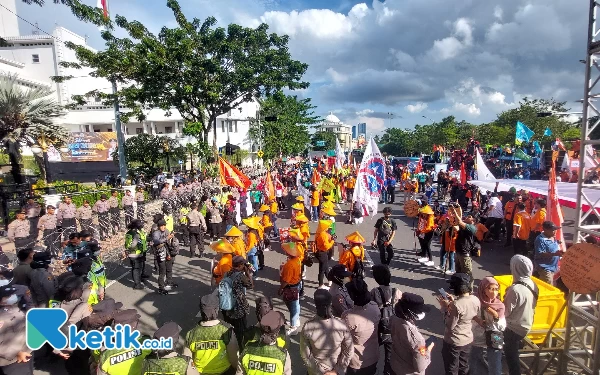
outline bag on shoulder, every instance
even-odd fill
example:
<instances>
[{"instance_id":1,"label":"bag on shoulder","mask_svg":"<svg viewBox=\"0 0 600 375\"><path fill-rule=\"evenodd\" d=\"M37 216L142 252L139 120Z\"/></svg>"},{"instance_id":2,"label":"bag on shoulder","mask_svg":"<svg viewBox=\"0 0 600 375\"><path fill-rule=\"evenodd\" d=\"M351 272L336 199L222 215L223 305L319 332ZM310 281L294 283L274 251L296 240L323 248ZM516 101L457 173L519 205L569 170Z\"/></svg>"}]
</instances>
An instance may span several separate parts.
<instances>
[{"instance_id":1,"label":"bag on shoulder","mask_svg":"<svg viewBox=\"0 0 600 375\"><path fill-rule=\"evenodd\" d=\"M306 267L311 267L314 263L314 253L311 251L306 251L304 255L304 258L302 262Z\"/></svg>"},{"instance_id":2,"label":"bag on shoulder","mask_svg":"<svg viewBox=\"0 0 600 375\"><path fill-rule=\"evenodd\" d=\"M486 344L488 348L490 348L498 350L502 350L504 345L504 336L502 331L492 330L486 330L485 333ZM481 318L484 319L484 311L482 308L481 313Z\"/></svg>"},{"instance_id":3,"label":"bag on shoulder","mask_svg":"<svg viewBox=\"0 0 600 375\"><path fill-rule=\"evenodd\" d=\"M388 238L390 237L393 230L392 229L392 223L391 219L390 221L383 219L382 220L381 225L379 229L382 234Z\"/></svg>"},{"instance_id":4,"label":"bag on shoulder","mask_svg":"<svg viewBox=\"0 0 600 375\"><path fill-rule=\"evenodd\" d=\"M354 268L352 272L352 277L355 278L359 278L364 279L365 275L365 270L363 261L357 257L352 253L353 257L354 255L355 263Z\"/></svg>"},{"instance_id":5,"label":"bag on shoulder","mask_svg":"<svg viewBox=\"0 0 600 375\"><path fill-rule=\"evenodd\" d=\"M381 318L379 322L378 333L379 331L379 344L381 345L382 343L391 342L391 334L390 319L394 314L394 300L396 293L396 289L392 287L392 295L389 301L385 300L384 294L382 288L378 287L378 291L380 295L383 305L380 309L381 314Z\"/></svg>"},{"instance_id":6,"label":"bag on shoulder","mask_svg":"<svg viewBox=\"0 0 600 375\"><path fill-rule=\"evenodd\" d=\"M167 249L169 253L170 256L173 257L179 254L180 249L180 245L178 239L174 237L166 243Z\"/></svg>"},{"instance_id":7,"label":"bag on shoulder","mask_svg":"<svg viewBox=\"0 0 600 375\"><path fill-rule=\"evenodd\" d=\"M229 311L234 309L236 304L236 300L234 295L233 286L233 279L229 276L225 276L218 285L218 289L219 305L220 309L224 311Z\"/></svg>"}]
</instances>

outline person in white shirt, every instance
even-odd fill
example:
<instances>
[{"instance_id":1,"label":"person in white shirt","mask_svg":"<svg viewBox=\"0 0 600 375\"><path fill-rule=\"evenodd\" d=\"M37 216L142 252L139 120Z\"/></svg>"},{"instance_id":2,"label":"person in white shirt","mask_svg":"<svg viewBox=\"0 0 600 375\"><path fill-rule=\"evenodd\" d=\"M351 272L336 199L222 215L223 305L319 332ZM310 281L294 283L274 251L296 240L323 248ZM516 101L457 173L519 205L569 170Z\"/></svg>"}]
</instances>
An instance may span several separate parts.
<instances>
[{"instance_id":1,"label":"person in white shirt","mask_svg":"<svg viewBox=\"0 0 600 375\"><path fill-rule=\"evenodd\" d=\"M499 240L501 226L504 215L502 203L500 199L499 200L498 195L495 191L491 196L488 202L486 226L490 232L493 239L495 240Z\"/></svg>"}]
</instances>

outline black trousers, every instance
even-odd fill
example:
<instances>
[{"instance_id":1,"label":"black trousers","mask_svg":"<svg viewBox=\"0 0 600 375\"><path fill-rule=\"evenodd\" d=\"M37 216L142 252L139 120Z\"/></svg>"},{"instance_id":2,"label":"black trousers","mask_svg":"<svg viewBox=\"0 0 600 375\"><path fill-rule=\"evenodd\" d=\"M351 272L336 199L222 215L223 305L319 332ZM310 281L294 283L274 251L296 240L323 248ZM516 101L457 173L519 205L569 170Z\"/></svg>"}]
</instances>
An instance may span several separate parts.
<instances>
[{"instance_id":1,"label":"black trousers","mask_svg":"<svg viewBox=\"0 0 600 375\"><path fill-rule=\"evenodd\" d=\"M504 348L504 353L507 365L509 371L509 375L521 375L520 363L519 356L519 351L523 338L525 337L518 334L507 328L504 332L504 339L505 343Z\"/></svg>"},{"instance_id":2,"label":"black trousers","mask_svg":"<svg viewBox=\"0 0 600 375\"><path fill-rule=\"evenodd\" d=\"M134 282L134 286L140 285L145 278L149 278L149 275L146 274L146 256L145 255L135 258L129 258L132 270L131 269L132 274L132 278Z\"/></svg>"},{"instance_id":3,"label":"black trousers","mask_svg":"<svg viewBox=\"0 0 600 375\"><path fill-rule=\"evenodd\" d=\"M110 226L111 234L117 234L120 228L120 212L119 208L110 208L109 213L110 211Z\"/></svg>"},{"instance_id":4,"label":"black trousers","mask_svg":"<svg viewBox=\"0 0 600 375\"><path fill-rule=\"evenodd\" d=\"M78 349L74 349L71 353L69 358L65 362L65 367L69 375L78 375L89 374L89 368L90 350L86 349L84 350Z\"/></svg>"},{"instance_id":5,"label":"black trousers","mask_svg":"<svg viewBox=\"0 0 600 375\"><path fill-rule=\"evenodd\" d=\"M348 375L375 375L377 371L377 363L370 365L370 366L358 369L354 369L350 367L347 368L346 373Z\"/></svg>"},{"instance_id":6,"label":"black trousers","mask_svg":"<svg viewBox=\"0 0 600 375\"><path fill-rule=\"evenodd\" d=\"M262 247L257 247L257 255L259 268L263 269L262 268L264 267L264 251Z\"/></svg>"},{"instance_id":7,"label":"black trousers","mask_svg":"<svg viewBox=\"0 0 600 375\"><path fill-rule=\"evenodd\" d=\"M469 375L469 359L471 348L471 344L464 346L457 346L444 342L442 348L442 357L446 375Z\"/></svg>"},{"instance_id":8,"label":"black trousers","mask_svg":"<svg viewBox=\"0 0 600 375\"><path fill-rule=\"evenodd\" d=\"M391 361L392 349L392 343L391 341L381 344L384 348L384 365L383 374L386 375L393 375L393 371L391 368L390 359Z\"/></svg>"},{"instance_id":9,"label":"black trousers","mask_svg":"<svg viewBox=\"0 0 600 375\"><path fill-rule=\"evenodd\" d=\"M69 239L69 235L73 233L77 232L77 226L76 219L74 218L64 218L62 221L62 226L63 230L62 235L62 239L63 241L67 241Z\"/></svg>"},{"instance_id":10,"label":"black trousers","mask_svg":"<svg viewBox=\"0 0 600 375\"><path fill-rule=\"evenodd\" d=\"M89 232L93 235L94 235L94 231L92 227L92 219L79 219L79 224L81 228L82 231L85 230Z\"/></svg>"},{"instance_id":11,"label":"black trousers","mask_svg":"<svg viewBox=\"0 0 600 375\"><path fill-rule=\"evenodd\" d=\"M157 260L158 270L159 270L158 283L160 289L164 289L166 284L172 284L172 271L174 259L172 256L169 260L161 261ZM166 277L166 283L164 282Z\"/></svg>"},{"instance_id":12,"label":"black trousers","mask_svg":"<svg viewBox=\"0 0 600 375\"><path fill-rule=\"evenodd\" d=\"M514 239L513 240L513 244L514 254L519 254L527 256L527 240L524 240L516 238Z\"/></svg>"},{"instance_id":13,"label":"black trousers","mask_svg":"<svg viewBox=\"0 0 600 375\"><path fill-rule=\"evenodd\" d=\"M324 280L329 270L328 261L329 263L329 255L327 251L317 251L314 255L318 262L319 262L318 279L319 286L324 285Z\"/></svg>"},{"instance_id":14,"label":"black trousers","mask_svg":"<svg viewBox=\"0 0 600 375\"><path fill-rule=\"evenodd\" d=\"M39 217L37 215L36 217L30 218L28 219L30 224L30 237L34 240L36 240L38 236L39 232L38 228L37 227L39 221Z\"/></svg>"},{"instance_id":15,"label":"black trousers","mask_svg":"<svg viewBox=\"0 0 600 375\"><path fill-rule=\"evenodd\" d=\"M0 375L33 375L34 371L34 364L33 357L31 357L28 362L18 363L16 362L9 365L0 367Z\"/></svg>"},{"instance_id":16,"label":"black trousers","mask_svg":"<svg viewBox=\"0 0 600 375\"><path fill-rule=\"evenodd\" d=\"M177 230L180 238L180 243L184 245L185 246L189 246L190 242L190 231L187 224L181 224L181 222L178 226Z\"/></svg>"},{"instance_id":17,"label":"black trousers","mask_svg":"<svg viewBox=\"0 0 600 375\"><path fill-rule=\"evenodd\" d=\"M129 206L124 206L125 218L124 216L125 222L125 226L127 227L130 222L134 219L134 210L132 205L127 205Z\"/></svg>"},{"instance_id":18,"label":"black trousers","mask_svg":"<svg viewBox=\"0 0 600 375\"><path fill-rule=\"evenodd\" d=\"M247 329L247 325L246 316L236 319L228 317L226 312L223 312L224 321L231 325L236 336L237 337L243 337L244 333ZM240 353L243 348L243 342L245 341L240 339L238 344L240 348Z\"/></svg>"},{"instance_id":19,"label":"black trousers","mask_svg":"<svg viewBox=\"0 0 600 375\"><path fill-rule=\"evenodd\" d=\"M391 189L387 189L388 195L388 199L389 203L395 203L395 188Z\"/></svg>"},{"instance_id":20,"label":"black trousers","mask_svg":"<svg viewBox=\"0 0 600 375\"><path fill-rule=\"evenodd\" d=\"M34 245L35 239L34 239L30 237L22 237L20 238L15 238L14 242L15 246L17 252L22 249L24 249L28 247L32 247Z\"/></svg>"},{"instance_id":21,"label":"black trousers","mask_svg":"<svg viewBox=\"0 0 600 375\"><path fill-rule=\"evenodd\" d=\"M211 230L211 234L214 240L216 240L220 237L221 229L221 223L210 223Z\"/></svg>"},{"instance_id":22,"label":"black trousers","mask_svg":"<svg viewBox=\"0 0 600 375\"><path fill-rule=\"evenodd\" d=\"M99 232L100 238L101 240L105 240L110 234L109 227L110 229L110 223L108 211L103 213L99 213L98 215L99 227Z\"/></svg>"},{"instance_id":23,"label":"black trousers","mask_svg":"<svg viewBox=\"0 0 600 375\"><path fill-rule=\"evenodd\" d=\"M377 243L380 255L380 260L382 264L384 264L388 265L391 263L393 256L393 247L391 243L386 246L385 245L383 241L378 241L378 243Z\"/></svg>"},{"instance_id":24,"label":"black trousers","mask_svg":"<svg viewBox=\"0 0 600 375\"><path fill-rule=\"evenodd\" d=\"M494 240L498 240L500 235L500 232L502 224L502 218L498 218L488 217L486 220L486 226L491 233L492 237Z\"/></svg>"},{"instance_id":25,"label":"black trousers","mask_svg":"<svg viewBox=\"0 0 600 375\"><path fill-rule=\"evenodd\" d=\"M190 252L190 256L193 257L196 252L196 248L198 248L198 252L199 256L202 256L204 251L204 238L203 240L204 235L201 228L198 226L189 227L189 234Z\"/></svg>"},{"instance_id":26,"label":"black trousers","mask_svg":"<svg viewBox=\"0 0 600 375\"><path fill-rule=\"evenodd\" d=\"M506 233L506 237L505 246L508 246L512 244L513 226L513 220L507 220L505 221Z\"/></svg>"},{"instance_id":27,"label":"black trousers","mask_svg":"<svg viewBox=\"0 0 600 375\"><path fill-rule=\"evenodd\" d=\"M145 204L144 201L137 201L137 211L136 213L137 219L144 221L145 208Z\"/></svg>"},{"instance_id":28,"label":"black trousers","mask_svg":"<svg viewBox=\"0 0 600 375\"><path fill-rule=\"evenodd\" d=\"M419 256L423 257L427 257L430 261L432 260L431 245L431 243L433 235L433 231L427 233L425 233L423 237L424 238L418 237L418 238L421 249Z\"/></svg>"}]
</instances>

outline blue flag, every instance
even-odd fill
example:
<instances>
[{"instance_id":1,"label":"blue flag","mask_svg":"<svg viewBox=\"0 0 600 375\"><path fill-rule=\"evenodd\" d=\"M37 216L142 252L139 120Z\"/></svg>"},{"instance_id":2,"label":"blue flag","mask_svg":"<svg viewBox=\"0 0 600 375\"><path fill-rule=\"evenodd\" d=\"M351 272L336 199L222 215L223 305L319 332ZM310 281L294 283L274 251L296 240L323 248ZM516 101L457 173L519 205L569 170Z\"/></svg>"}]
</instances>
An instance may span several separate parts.
<instances>
[{"instance_id":1,"label":"blue flag","mask_svg":"<svg viewBox=\"0 0 600 375\"><path fill-rule=\"evenodd\" d=\"M524 124L519 121L517 122L516 131L516 139L515 144L520 145L524 142L529 142L531 138L534 134L535 133Z\"/></svg>"},{"instance_id":2,"label":"blue flag","mask_svg":"<svg viewBox=\"0 0 600 375\"><path fill-rule=\"evenodd\" d=\"M545 130L543 135L546 136L552 136L552 133L549 127L548 126Z\"/></svg>"},{"instance_id":3,"label":"blue flag","mask_svg":"<svg viewBox=\"0 0 600 375\"><path fill-rule=\"evenodd\" d=\"M540 146L538 141L534 141L533 143L536 154L540 154L542 151L541 147Z\"/></svg>"}]
</instances>

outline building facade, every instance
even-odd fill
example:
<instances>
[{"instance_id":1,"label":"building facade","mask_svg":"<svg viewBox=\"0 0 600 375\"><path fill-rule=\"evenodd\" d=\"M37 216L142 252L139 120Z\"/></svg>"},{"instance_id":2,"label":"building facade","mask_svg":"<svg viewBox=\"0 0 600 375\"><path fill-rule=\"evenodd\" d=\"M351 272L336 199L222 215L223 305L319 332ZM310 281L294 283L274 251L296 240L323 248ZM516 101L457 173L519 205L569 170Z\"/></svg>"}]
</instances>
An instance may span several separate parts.
<instances>
[{"instance_id":1,"label":"building facade","mask_svg":"<svg viewBox=\"0 0 600 375\"><path fill-rule=\"evenodd\" d=\"M351 147L352 137L352 130L350 125L345 124L339 120L340 119L331 112L330 112L322 123L317 126L317 131L321 131L330 132L334 133L337 137L340 143L340 145L344 151L349 151Z\"/></svg>"}]
</instances>

